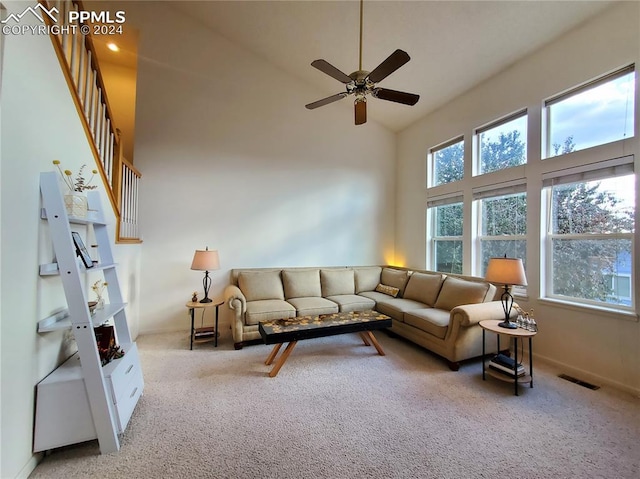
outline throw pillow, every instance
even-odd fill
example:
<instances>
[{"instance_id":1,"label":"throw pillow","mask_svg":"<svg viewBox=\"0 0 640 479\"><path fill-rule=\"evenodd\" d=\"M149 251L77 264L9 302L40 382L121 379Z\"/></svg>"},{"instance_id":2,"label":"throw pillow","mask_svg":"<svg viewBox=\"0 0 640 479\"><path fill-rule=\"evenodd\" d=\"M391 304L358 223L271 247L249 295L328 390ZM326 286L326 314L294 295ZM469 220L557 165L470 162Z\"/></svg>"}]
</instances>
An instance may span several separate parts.
<instances>
[{"instance_id":1,"label":"throw pillow","mask_svg":"<svg viewBox=\"0 0 640 479\"><path fill-rule=\"evenodd\" d=\"M465 304L474 304L483 302L489 289L489 283L477 282L465 280L448 276L445 280L437 299L434 308L446 310L450 311L457 306Z\"/></svg>"},{"instance_id":2,"label":"throw pillow","mask_svg":"<svg viewBox=\"0 0 640 479\"><path fill-rule=\"evenodd\" d=\"M404 289L406 284L409 277L409 272L405 270L401 270L390 268L383 268L381 275L380 282L381 284L392 286L399 289L398 296L403 297L404 293Z\"/></svg>"},{"instance_id":3,"label":"throw pillow","mask_svg":"<svg viewBox=\"0 0 640 479\"><path fill-rule=\"evenodd\" d=\"M355 291L354 271L351 269L337 269L339 270L322 269L320 272L322 295L324 297L340 295L353 295Z\"/></svg>"},{"instance_id":4,"label":"throw pillow","mask_svg":"<svg viewBox=\"0 0 640 479\"><path fill-rule=\"evenodd\" d=\"M399 292L399 288L382 284L378 284L375 289L375 291L389 295L395 298L397 296Z\"/></svg>"},{"instance_id":5,"label":"throw pillow","mask_svg":"<svg viewBox=\"0 0 640 479\"><path fill-rule=\"evenodd\" d=\"M421 302L429 306L433 306L436 301L444 280L445 275L437 273L425 273L415 272L410 276L403 295L404 298Z\"/></svg>"},{"instance_id":6,"label":"throw pillow","mask_svg":"<svg viewBox=\"0 0 640 479\"><path fill-rule=\"evenodd\" d=\"M373 291L380 282L380 277L382 269L381 267L362 267L358 268L354 268L356 293L360 293L366 291Z\"/></svg>"},{"instance_id":7,"label":"throw pillow","mask_svg":"<svg viewBox=\"0 0 640 479\"><path fill-rule=\"evenodd\" d=\"M268 271L266 272L241 272L238 276L238 286L245 296L247 301L253 301L275 299L284 300L284 293L279 271Z\"/></svg>"},{"instance_id":8,"label":"throw pillow","mask_svg":"<svg viewBox=\"0 0 640 479\"><path fill-rule=\"evenodd\" d=\"M319 269L314 269L310 270L283 270L282 274L284 287L285 299L304 297L321 297L321 291L320 274Z\"/></svg>"}]
</instances>

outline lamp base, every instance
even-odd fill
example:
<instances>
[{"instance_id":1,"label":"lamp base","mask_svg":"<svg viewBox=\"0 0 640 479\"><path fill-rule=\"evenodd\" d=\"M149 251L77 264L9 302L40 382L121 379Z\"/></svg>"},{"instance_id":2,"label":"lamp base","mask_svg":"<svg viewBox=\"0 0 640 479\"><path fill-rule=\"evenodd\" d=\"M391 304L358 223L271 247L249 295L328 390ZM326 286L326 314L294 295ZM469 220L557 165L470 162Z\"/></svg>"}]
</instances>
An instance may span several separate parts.
<instances>
[{"instance_id":1,"label":"lamp base","mask_svg":"<svg viewBox=\"0 0 640 479\"><path fill-rule=\"evenodd\" d=\"M519 326L515 323L508 320L506 320L498 324L498 326L501 327L509 329L517 329L518 327Z\"/></svg>"},{"instance_id":2,"label":"lamp base","mask_svg":"<svg viewBox=\"0 0 640 479\"><path fill-rule=\"evenodd\" d=\"M213 300L207 297L204 298L198 302L202 303L211 303L212 301Z\"/></svg>"}]
</instances>

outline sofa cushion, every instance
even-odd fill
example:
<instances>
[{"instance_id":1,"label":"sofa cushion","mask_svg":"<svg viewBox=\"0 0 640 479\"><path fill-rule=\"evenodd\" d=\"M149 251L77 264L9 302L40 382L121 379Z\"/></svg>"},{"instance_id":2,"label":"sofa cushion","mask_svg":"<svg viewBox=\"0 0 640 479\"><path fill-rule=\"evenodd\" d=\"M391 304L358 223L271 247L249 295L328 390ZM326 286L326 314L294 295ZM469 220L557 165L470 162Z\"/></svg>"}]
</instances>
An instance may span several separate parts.
<instances>
[{"instance_id":1,"label":"sofa cushion","mask_svg":"<svg viewBox=\"0 0 640 479\"><path fill-rule=\"evenodd\" d=\"M469 281L448 276L444 281L439 295L434 306L435 308L449 311L457 306L465 304L473 304L483 302L489 288L489 283Z\"/></svg>"},{"instance_id":2,"label":"sofa cushion","mask_svg":"<svg viewBox=\"0 0 640 479\"><path fill-rule=\"evenodd\" d=\"M440 339L444 339L450 322L450 311L433 308L427 308L423 309L413 310L404 313L404 322L409 325L432 335Z\"/></svg>"},{"instance_id":3,"label":"sofa cushion","mask_svg":"<svg viewBox=\"0 0 640 479\"><path fill-rule=\"evenodd\" d=\"M245 296L247 301L254 301L274 299L284 300L284 291L279 271L269 271L267 272L241 272L238 277L238 285Z\"/></svg>"},{"instance_id":4,"label":"sofa cushion","mask_svg":"<svg viewBox=\"0 0 640 479\"><path fill-rule=\"evenodd\" d=\"M423 309L427 306L423 303L413 300L401 298L391 298L386 296L387 299L382 299L376 303L376 310L393 318L399 321L404 321L404 314L405 312L417 309Z\"/></svg>"},{"instance_id":5,"label":"sofa cushion","mask_svg":"<svg viewBox=\"0 0 640 479\"><path fill-rule=\"evenodd\" d=\"M375 301L360 295L348 294L350 295L339 295L329 296L326 298L338 304L340 312L365 311L374 309L375 305Z\"/></svg>"},{"instance_id":6,"label":"sofa cushion","mask_svg":"<svg viewBox=\"0 0 640 479\"><path fill-rule=\"evenodd\" d=\"M354 271L351 269L342 269L338 270L320 270L320 275L322 296L326 298L327 297L337 295L353 295L355 292L355 284Z\"/></svg>"},{"instance_id":7,"label":"sofa cushion","mask_svg":"<svg viewBox=\"0 0 640 479\"><path fill-rule=\"evenodd\" d=\"M283 280L285 299L304 297L321 297L321 286L319 269L313 269L309 270L283 270L282 274Z\"/></svg>"},{"instance_id":8,"label":"sofa cushion","mask_svg":"<svg viewBox=\"0 0 640 479\"><path fill-rule=\"evenodd\" d=\"M399 289L395 287L386 285L380 283L376 287L374 291L379 292L392 297L397 297L399 293Z\"/></svg>"},{"instance_id":9,"label":"sofa cushion","mask_svg":"<svg viewBox=\"0 0 640 479\"><path fill-rule=\"evenodd\" d=\"M408 271L402 270L398 270L390 268L383 268L380 279L380 283L385 285L394 287L399 289L399 297L403 297L406 284L409 277Z\"/></svg>"},{"instance_id":10,"label":"sofa cushion","mask_svg":"<svg viewBox=\"0 0 640 479\"><path fill-rule=\"evenodd\" d=\"M412 299L426 304L430 306L434 306L446 275L440 274L433 274L414 272L410 277L407 283L403 297L408 299Z\"/></svg>"},{"instance_id":11,"label":"sofa cushion","mask_svg":"<svg viewBox=\"0 0 640 479\"><path fill-rule=\"evenodd\" d=\"M360 293L364 291L374 291L376 287L380 282L380 278L382 269L381 267L363 267L359 268L354 268L355 284L355 292Z\"/></svg>"},{"instance_id":12,"label":"sofa cushion","mask_svg":"<svg viewBox=\"0 0 640 479\"><path fill-rule=\"evenodd\" d=\"M294 307L297 312L297 316L328 314L337 313L339 309L338 304L325 298L317 297L298 297L289 299L288 302Z\"/></svg>"},{"instance_id":13,"label":"sofa cushion","mask_svg":"<svg viewBox=\"0 0 640 479\"><path fill-rule=\"evenodd\" d=\"M251 301L247 302L247 307L245 317L246 324L251 325L256 325L261 321L288 318L292 318L296 316L296 309L290 304L283 300L275 300L265 300Z\"/></svg>"}]
</instances>

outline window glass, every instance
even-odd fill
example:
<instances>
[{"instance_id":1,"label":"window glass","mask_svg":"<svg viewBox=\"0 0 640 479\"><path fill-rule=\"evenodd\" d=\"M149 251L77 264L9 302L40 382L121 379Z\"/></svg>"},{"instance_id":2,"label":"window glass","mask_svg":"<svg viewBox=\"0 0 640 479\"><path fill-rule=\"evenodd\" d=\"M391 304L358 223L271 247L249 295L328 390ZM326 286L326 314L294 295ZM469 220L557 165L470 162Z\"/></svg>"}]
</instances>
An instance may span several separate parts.
<instances>
[{"instance_id":1,"label":"window glass","mask_svg":"<svg viewBox=\"0 0 640 479\"><path fill-rule=\"evenodd\" d=\"M519 117L489 128L477 131L477 140L479 144L479 166L478 170L479 174L483 174L525 164L526 162L527 117L526 114Z\"/></svg>"},{"instance_id":2,"label":"window glass","mask_svg":"<svg viewBox=\"0 0 640 479\"><path fill-rule=\"evenodd\" d=\"M635 199L635 177L631 175L558 185L551 188L550 221L551 282L549 295L569 298L580 301L632 306L633 269L632 265Z\"/></svg>"},{"instance_id":3,"label":"window glass","mask_svg":"<svg viewBox=\"0 0 640 479\"><path fill-rule=\"evenodd\" d=\"M522 259L526 269L526 221L527 205L525 192L516 194L486 198L478 201L480 207L479 224L479 253L480 267L479 275L484 276L490 257L508 257Z\"/></svg>"},{"instance_id":4,"label":"window glass","mask_svg":"<svg viewBox=\"0 0 640 479\"><path fill-rule=\"evenodd\" d=\"M634 70L626 71L622 74L615 75L563 96L558 100L547 101L546 114L548 125L547 158L600 145L634 136L635 82Z\"/></svg>"},{"instance_id":5,"label":"window glass","mask_svg":"<svg viewBox=\"0 0 640 479\"><path fill-rule=\"evenodd\" d=\"M430 186L436 186L449 183L455 181L463 180L464 170L464 142L461 140L455 143L439 149L431 150L433 172L433 176Z\"/></svg>"},{"instance_id":6,"label":"window glass","mask_svg":"<svg viewBox=\"0 0 640 479\"><path fill-rule=\"evenodd\" d=\"M451 273L462 274L462 245L463 211L463 205L461 202L431 208L432 230L434 233L432 237L431 268L437 271Z\"/></svg>"}]
</instances>

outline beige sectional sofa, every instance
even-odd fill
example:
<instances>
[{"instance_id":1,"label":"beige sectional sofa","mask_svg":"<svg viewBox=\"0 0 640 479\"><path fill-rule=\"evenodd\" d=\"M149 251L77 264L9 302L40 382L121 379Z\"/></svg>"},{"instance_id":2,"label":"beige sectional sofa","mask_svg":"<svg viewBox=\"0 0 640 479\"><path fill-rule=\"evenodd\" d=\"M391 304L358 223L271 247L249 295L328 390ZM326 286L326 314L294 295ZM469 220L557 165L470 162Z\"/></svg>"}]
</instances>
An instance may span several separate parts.
<instances>
[{"instance_id":1,"label":"beige sectional sofa","mask_svg":"<svg viewBox=\"0 0 640 479\"><path fill-rule=\"evenodd\" d=\"M260 321L301 316L374 309L391 317L394 321L390 332L406 338L447 359L451 368L457 371L460 361L482 355L482 331L478 324L483 319L505 319L496 287L480 278L385 266L364 266L360 267L320 267L235 269L231 271L231 283L225 290L225 301L232 313L231 327L236 350L250 343L262 342L257 326ZM495 335L488 335L487 351L495 350Z\"/></svg>"}]
</instances>

